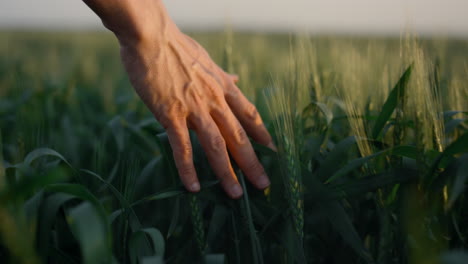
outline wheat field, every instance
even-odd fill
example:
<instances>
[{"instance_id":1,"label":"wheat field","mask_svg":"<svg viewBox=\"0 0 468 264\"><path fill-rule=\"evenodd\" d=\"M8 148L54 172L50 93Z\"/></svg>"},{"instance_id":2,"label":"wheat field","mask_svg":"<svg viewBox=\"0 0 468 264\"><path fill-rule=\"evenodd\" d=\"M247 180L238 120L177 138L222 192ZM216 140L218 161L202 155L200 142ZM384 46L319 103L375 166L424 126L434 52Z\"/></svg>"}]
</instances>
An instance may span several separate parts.
<instances>
[{"instance_id":1,"label":"wheat field","mask_svg":"<svg viewBox=\"0 0 468 264\"><path fill-rule=\"evenodd\" d=\"M191 133L195 165L202 185L201 193L190 194L182 186L177 175L166 133L135 94L120 63L118 45L110 34L87 32L75 33L1 32L0 41L0 263L145 263L372 263L447 264L468 263L468 192L465 187L468 177L468 39L420 38L407 34L397 37L320 36L242 33L232 32L190 34L205 47L215 61L224 69L240 76L239 86L250 100L255 103L278 147L278 153L252 143L271 180L271 186L263 192L253 188L238 170L237 175L244 189L244 197L232 201L221 190L195 135Z\"/></svg>"}]
</instances>

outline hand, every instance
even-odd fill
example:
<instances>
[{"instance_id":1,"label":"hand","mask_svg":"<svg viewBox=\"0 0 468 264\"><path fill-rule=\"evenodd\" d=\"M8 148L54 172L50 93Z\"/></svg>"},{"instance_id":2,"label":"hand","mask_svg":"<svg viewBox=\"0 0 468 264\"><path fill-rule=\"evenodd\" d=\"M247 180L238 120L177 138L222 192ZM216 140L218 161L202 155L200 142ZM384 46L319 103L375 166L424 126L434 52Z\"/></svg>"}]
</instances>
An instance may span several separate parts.
<instances>
[{"instance_id":1,"label":"hand","mask_svg":"<svg viewBox=\"0 0 468 264\"><path fill-rule=\"evenodd\" d=\"M228 150L234 159L251 183L259 189L263 189L269 186L270 182L249 141L248 135L261 144L274 148L273 142L254 105L250 103L235 84L238 80L237 76L227 74L212 61L208 54L197 42L180 32L171 20L160 20L161 25L158 31L153 25L149 28L122 28L123 24L145 26L139 22L124 23L112 29L119 39L121 46L121 57L132 84L138 94L167 132L173 152L176 165L182 182L189 191L198 192L200 188L193 162L191 145L188 129L195 131L213 169L227 194L234 199L242 196L242 190L232 168L228 154ZM142 10L140 14L143 21L151 21ZM144 10L153 10L150 6ZM134 1L134 6L140 1ZM131 10L137 10L133 6ZM161 13L159 18L164 17Z\"/></svg>"}]
</instances>

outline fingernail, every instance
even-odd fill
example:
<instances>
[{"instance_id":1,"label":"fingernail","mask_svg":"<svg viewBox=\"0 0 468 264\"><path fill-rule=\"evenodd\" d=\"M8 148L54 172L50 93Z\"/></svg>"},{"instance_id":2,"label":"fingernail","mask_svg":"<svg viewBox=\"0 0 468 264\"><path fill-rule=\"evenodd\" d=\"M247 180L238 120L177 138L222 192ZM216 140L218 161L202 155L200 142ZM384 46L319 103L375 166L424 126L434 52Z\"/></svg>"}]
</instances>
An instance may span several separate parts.
<instances>
[{"instance_id":1,"label":"fingernail","mask_svg":"<svg viewBox=\"0 0 468 264\"><path fill-rule=\"evenodd\" d=\"M263 189L269 186L270 184L270 182L267 175L265 174L263 174L259 179L257 183L258 187L262 189Z\"/></svg>"},{"instance_id":2,"label":"fingernail","mask_svg":"<svg viewBox=\"0 0 468 264\"><path fill-rule=\"evenodd\" d=\"M190 188L190 191L194 192L198 192L200 189L200 184L197 182L195 182L191 184L189 188Z\"/></svg>"},{"instance_id":3,"label":"fingernail","mask_svg":"<svg viewBox=\"0 0 468 264\"><path fill-rule=\"evenodd\" d=\"M276 152L277 152L277 147L273 144L275 143L271 142L266 146L268 147Z\"/></svg>"},{"instance_id":4,"label":"fingernail","mask_svg":"<svg viewBox=\"0 0 468 264\"><path fill-rule=\"evenodd\" d=\"M241 186L237 184L236 184L231 187L231 194L234 198L238 198L238 197L242 196L243 192Z\"/></svg>"}]
</instances>

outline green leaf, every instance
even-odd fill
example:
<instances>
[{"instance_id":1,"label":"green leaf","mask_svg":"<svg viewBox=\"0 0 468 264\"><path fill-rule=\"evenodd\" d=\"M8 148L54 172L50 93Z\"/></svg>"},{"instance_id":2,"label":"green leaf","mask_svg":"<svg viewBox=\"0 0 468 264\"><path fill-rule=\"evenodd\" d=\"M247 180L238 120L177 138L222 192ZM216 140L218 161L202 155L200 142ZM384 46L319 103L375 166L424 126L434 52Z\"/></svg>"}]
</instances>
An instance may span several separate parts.
<instances>
[{"instance_id":1,"label":"green leaf","mask_svg":"<svg viewBox=\"0 0 468 264\"><path fill-rule=\"evenodd\" d=\"M386 172L375 175L371 175L358 179L353 179L345 183L339 184L333 184L329 186L329 190L326 194L321 197L315 197L310 199L314 201L321 200L326 200L330 199L332 200L336 200L357 195L363 195L369 192L377 190L377 189L401 183L407 182L418 178L417 171L409 169L394 169Z\"/></svg>"},{"instance_id":2,"label":"green leaf","mask_svg":"<svg viewBox=\"0 0 468 264\"><path fill-rule=\"evenodd\" d=\"M123 210L120 212L128 212L128 218L131 230L134 232L141 229L142 227L141 223L137 215L133 209L132 207L124 196L111 184L105 180L99 175L91 171L82 169L81 171L82 171L94 177L103 183L107 187L108 187L117 199L121 205ZM150 247L149 242L150 241L146 241L146 244L142 245L148 248ZM118 215L116 215L112 214L111 216L113 221Z\"/></svg>"},{"instance_id":3,"label":"green leaf","mask_svg":"<svg viewBox=\"0 0 468 264\"><path fill-rule=\"evenodd\" d=\"M445 111L443 114L444 120L452 118L453 116L459 114L468 115L468 112L464 111Z\"/></svg>"},{"instance_id":4,"label":"green leaf","mask_svg":"<svg viewBox=\"0 0 468 264\"><path fill-rule=\"evenodd\" d=\"M305 256L303 241L297 234L294 228L293 218L289 217L286 220L282 222L281 231L280 230L281 236L281 242L287 253L288 260L285 260L285 263L294 263L303 264L307 263Z\"/></svg>"},{"instance_id":5,"label":"green leaf","mask_svg":"<svg viewBox=\"0 0 468 264\"><path fill-rule=\"evenodd\" d=\"M23 162L24 165L29 166L30 166L33 161L41 157L48 156L53 156L58 158L67 164L68 166L72 167L68 161L60 154L54 150L47 148L40 148L32 151L26 156Z\"/></svg>"},{"instance_id":6,"label":"green leaf","mask_svg":"<svg viewBox=\"0 0 468 264\"><path fill-rule=\"evenodd\" d=\"M172 177L174 184L177 182L178 177L178 173L174 160L172 152L172 149L168 138L167 133L163 132L163 133L158 134L156 138L156 141L161 152L166 161L166 163L169 167L169 171Z\"/></svg>"},{"instance_id":7,"label":"green leaf","mask_svg":"<svg viewBox=\"0 0 468 264\"><path fill-rule=\"evenodd\" d=\"M37 218L40 207L41 204L44 198L44 191L40 191L36 193L32 197L25 202L23 206L26 217L29 221L35 223Z\"/></svg>"},{"instance_id":8,"label":"green leaf","mask_svg":"<svg viewBox=\"0 0 468 264\"><path fill-rule=\"evenodd\" d=\"M468 263L468 251L456 250L454 251L447 252L443 254L442 254L440 258L441 264L464 264Z\"/></svg>"},{"instance_id":9,"label":"green leaf","mask_svg":"<svg viewBox=\"0 0 468 264\"><path fill-rule=\"evenodd\" d=\"M316 118L313 116L313 108L317 108L321 111L324 116L326 120L326 125L328 126L332 123L333 119L333 112L328 108L326 104L320 102L316 102L314 101L307 105L302 112L302 118L306 118L304 119L311 118Z\"/></svg>"},{"instance_id":10,"label":"green leaf","mask_svg":"<svg viewBox=\"0 0 468 264\"><path fill-rule=\"evenodd\" d=\"M239 171L237 174L244 192L242 199L245 212L246 215L249 234L251 245L252 252L253 256L253 263L263 263L263 257L260 244L258 239L257 232L255 229L253 222L252 214L250 208L250 202L243 174Z\"/></svg>"},{"instance_id":11,"label":"green leaf","mask_svg":"<svg viewBox=\"0 0 468 264\"><path fill-rule=\"evenodd\" d=\"M94 207L96 209L99 216L100 220L103 224L105 229L107 249L110 251L111 246L111 242L110 237L111 233L109 221L107 217L106 210L105 212L104 208L97 198L87 189L83 186L78 184L52 184L45 187L45 191L64 193L74 196L82 200L90 202Z\"/></svg>"},{"instance_id":12,"label":"green leaf","mask_svg":"<svg viewBox=\"0 0 468 264\"><path fill-rule=\"evenodd\" d=\"M142 258L140 263L143 264L164 264L164 261L162 257L158 256L152 256L150 257L144 257Z\"/></svg>"},{"instance_id":13,"label":"green leaf","mask_svg":"<svg viewBox=\"0 0 468 264\"><path fill-rule=\"evenodd\" d=\"M155 228L146 228L141 230L141 232L143 232L150 237L152 242L155 257L156 256L164 257L165 249L165 242L163 236L159 230Z\"/></svg>"},{"instance_id":14,"label":"green leaf","mask_svg":"<svg viewBox=\"0 0 468 264\"><path fill-rule=\"evenodd\" d=\"M34 191L49 185L54 184L58 182L66 180L68 175L66 173L62 168L56 168L49 172L44 175L35 175L31 177L21 177L19 181L9 185L8 188L3 191L0 191L0 203L16 199L20 199L28 196Z\"/></svg>"},{"instance_id":15,"label":"green leaf","mask_svg":"<svg viewBox=\"0 0 468 264\"><path fill-rule=\"evenodd\" d=\"M159 200L171 198L176 197L180 195L188 193L184 186L179 186L175 187L172 187L162 191L156 193L145 197L133 203L132 202L132 206L135 206L145 202ZM201 191L202 191L213 186L214 186L220 182L216 180L214 181L209 181L203 182L199 185L201 185Z\"/></svg>"},{"instance_id":16,"label":"green leaf","mask_svg":"<svg viewBox=\"0 0 468 264\"><path fill-rule=\"evenodd\" d=\"M313 104L317 106L324 115L326 119L327 123L327 127L328 125L329 127L332 122L334 115L333 117L333 113L325 104L318 102L312 102Z\"/></svg>"},{"instance_id":17,"label":"green leaf","mask_svg":"<svg viewBox=\"0 0 468 264\"><path fill-rule=\"evenodd\" d=\"M212 243L215 244L217 239L221 233L229 217L229 212L227 208L225 206L221 205L215 205L208 229L207 234L206 242L209 247Z\"/></svg>"},{"instance_id":18,"label":"green leaf","mask_svg":"<svg viewBox=\"0 0 468 264\"><path fill-rule=\"evenodd\" d=\"M339 168L339 164L346 160L349 150L351 146L355 145L356 141L356 137L351 136L342 140L337 144L335 146L327 155L325 159L321 164L317 172L317 177L320 179L324 179L336 172Z\"/></svg>"},{"instance_id":19,"label":"green leaf","mask_svg":"<svg viewBox=\"0 0 468 264\"><path fill-rule=\"evenodd\" d=\"M118 209L111 213L108 218L109 218L109 223L112 224L113 224L116 219L122 214L123 214L125 210L123 208L119 208L121 209Z\"/></svg>"},{"instance_id":20,"label":"green leaf","mask_svg":"<svg viewBox=\"0 0 468 264\"><path fill-rule=\"evenodd\" d=\"M174 187L168 189L164 191L158 192L154 194L145 197L133 203L132 206L135 206L145 202L159 200L171 198L187 193L187 191L181 187Z\"/></svg>"},{"instance_id":21,"label":"green leaf","mask_svg":"<svg viewBox=\"0 0 468 264\"><path fill-rule=\"evenodd\" d=\"M157 148L157 144L140 128L135 125L128 122L125 123L125 124L129 131L133 133L138 138L142 141L145 148L147 148L150 153L154 153L155 152Z\"/></svg>"},{"instance_id":22,"label":"green leaf","mask_svg":"<svg viewBox=\"0 0 468 264\"><path fill-rule=\"evenodd\" d=\"M130 228L131 226L133 232L142 228L141 225L139 218L131 207L132 207L124 196L111 184L105 180L99 175L93 172L88 170L82 169L81 171L86 173L94 177L103 183L106 187L110 189L114 196L116 197L123 209L130 213Z\"/></svg>"},{"instance_id":23,"label":"green leaf","mask_svg":"<svg viewBox=\"0 0 468 264\"><path fill-rule=\"evenodd\" d=\"M129 245L129 249L130 259L131 263L137 263L139 259L143 259L146 258L148 262L151 259L157 259L155 258L147 258L148 256L155 257L159 257L159 259L163 259L165 248L165 244L164 239L160 231L154 228L147 228L139 230L133 233L130 239ZM142 243L146 240L146 236L149 236L152 242L153 246L151 250L153 252L149 252L149 250L142 247Z\"/></svg>"},{"instance_id":24,"label":"green leaf","mask_svg":"<svg viewBox=\"0 0 468 264\"><path fill-rule=\"evenodd\" d=\"M360 256L368 263L372 263L374 262L371 255L365 247L362 241L354 227L349 217L340 203L336 201L325 203L317 204L327 215L333 229L338 232L346 243Z\"/></svg>"},{"instance_id":25,"label":"green leaf","mask_svg":"<svg viewBox=\"0 0 468 264\"><path fill-rule=\"evenodd\" d=\"M119 115L117 115L106 124L109 126L110 130L113 135L118 148L119 152L122 152L124 148L124 142L125 142L124 138L124 134L122 124L122 117Z\"/></svg>"},{"instance_id":26,"label":"green leaf","mask_svg":"<svg viewBox=\"0 0 468 264\"><path fill-rule=\"evenodd\" d=\"M329 179L327 179L326 183L329 183L337 179L346 175L356 169L362 166L370 160L379 156L389 154L389 153L395 155L408 157L413 158L417 157L418 152L416 148L411 146L395 146L397 147L387 149L373 154L365 157L359 158L352 160L347 164L334 173Z\"/></svg>"},{"instance_id":27,"label":"green leaf","mask_svg":"<svg viewBox=\"0 0 468 264\"><path fill-rule=\"evenodd\" d=\"M169 238L173 235L176 230L179 223L180 213L180 207L181 209L180 202L180 198L181 197L177 196L173 204L172 209L172 214L171 218L170 223L167 234L167 238Z\"/></svg>"},{"instance_id":28,"label":"green leaf","mask_svg":"<svg viewBox=\"0 0 468 264\"><path fill-rule=\"evenodd\" d=\"M459 165L455 175L455 179L454 179L449 197L449 206L450 208L453 204L463 192L465 189L468 178L468 154L464 154L459 160L457 160L458 165Z\"/></svg>"},{"instance_id":29,"label":"green leaf","mask_svg":"<svg viewBox=\"0 0 468 264\"><path fill-rule=\"evenodd\" d=\"M455 141L450 144L445 150L442 155L444 156L448 156L466 152L468 152L468 132L466 133L465 133L461 136Z\"/></svg>"},{"instance_id":30,"label":"green leaf","mask_svg":"<svg viewBox=\"0 0 468 264\"><path fill-rule=\"evenodd\" d=\"M375 140L378 138L387 121L388 121L395 109L398 104L398 102L402 101L405 95L405 91L411 75L412 69L412 65L410 65L405 71L402 75L397 83L390 93L386 101L383 106L382 110L379 115L374 125L372 132L372 136Z\"/></svg>"},{"instance_id":31,"label":"green leaf","mask_svg":"<svg viewBox=\"0 0 468 264\"><path fill-rule=\"evenodd\" d=\"M57 193L51 195L45 199L42 208L39 213L38 222L38 235L37 237L39 250L43 256L47 256L50 250L50 240L52 233L52 229L54 225L58 211L65 203L71 200L76 197L72 195L61 193Z\"/></svg>"},{"instance_id":32,"label":"green leaf","mask_svg":"<svg viewBox=\"0 0 468 264\"><path fill-rule=\"evenodd\" d=\"M467 119L455 119L451 120L445 124L445 133L448 134L452 133L452 132L460 126L468 121Z\"/></svg>"},{"instance_id":33,"label":"green leaf","mask_svg":"<svg viewBox=\"0 0 468 264\"><path fill-rule=\"evenodd\" d=\"M225 256L222 254L208 254L210 255L206 255L204 259L204 264L224 264L225 262Z\"/></svg>"},{"instance_id":34,"label":"green leaf","mask_svg":"<svg viewBox=\"0 0 468 264\"><path fill-rule=\"evenodd\" d=\"M417 148L413 146L407 146L403 145L401 146L397 146L393 148L389 151L390 154L398 156L405 157L413 159L417 159L420 154L420 150Z\"/></svg>"},{"instance_id":35,"label":"green leaf","mask_svg":"<svg viewBox=\"0 0 468 264\"><path fill-rule=\"evenodd\" d=\"M265 146L255 142L256 141L250 141L255 151L263 155L272 157L276 157L277 153L271 149Z\"/></svg>"},{"instance_id":36,"label":"green leaf","mask_svg":"<svg viewBox=\"0 0 468 264\"><path fill-rule=\"evenodd\" d=\"M438 177L440 175L436 175L435 172L439 165L443 161L455 155L462 153L468 152L468 133L465 133L453 142L448 146L446 148L437 158L435 158L429 170L428 177L426 177L425 185L426 187L433 183Z\"/></svg>"},{"instance_id":37,"label":"green leaf","mask_svg":"<svg viewBox=\"0 0 468 264\"><path fill-rule=\"evenodd\" d=\"M103 222L99 212L91 203L86 201L77 206L69 211L67 215L67 220L75 237L76 237L79 242L83 258L85 264L94 264L109 263L111 259L111 255L108 246L106 227L107 223Z\"/></svg>"}]
</instances>

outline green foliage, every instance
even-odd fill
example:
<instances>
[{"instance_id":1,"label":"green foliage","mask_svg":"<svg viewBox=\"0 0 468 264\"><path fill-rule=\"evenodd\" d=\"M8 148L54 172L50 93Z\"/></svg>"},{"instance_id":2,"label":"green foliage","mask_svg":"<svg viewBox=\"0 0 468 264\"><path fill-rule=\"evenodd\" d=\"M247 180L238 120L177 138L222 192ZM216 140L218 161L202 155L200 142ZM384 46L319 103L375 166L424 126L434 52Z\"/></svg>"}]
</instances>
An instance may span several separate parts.
<instances>
[{"instance_id":1,"label":"green foliage","mask_svg":"<svg viewBox=\"0 0 468 264\"><path fill-rule=\"evenodd\" d=\"M51 34L0 33L8 45L0 45L0 231L0 263L289 263L455 263L466 263L468 239L467 188L468 172L467 74L468 46L463 40L424 40L421 45L429 56L408 67L413 56L399 57L399 41L390 39L304 38L297 40L280 35L260 36L230 33L227 38L216 34L198 34L194 36L226 70L241 73L239 84L249 98L256 103L266 125L278 144L279 152L251 142L271 181L271 186L265 191L257 190L237 172L245 194L240 200L231 200L223 192L196 137L191 135L194 162L201 184L201 193L193 194L185 190L178 177L167 135L133 92L121 66L116 43L106 33ZM413 101L415 84L432 102L438 102L436 115L420 114L428 105L408 106L408 102L422 102L428 98ZM436 57L439 62L435 68L420 64ZM421 84L430 84L427 90L421 89ZM433 136L434 145L426 142Z\"/></svg>"},{"instance_id":2,"label":"green foliage","mask_svg":"<svg viewBox=\"0 0 468 264\"><path fill-rule=\"evenodd\" d=\"M411 74L412 66L409 66L403 74L400 79L390 93L390 94L383 106L381 111L374 125L372 134L373 138L378 138L379 135L384 127L386 122L388 121L395 109L398 103L402 101L405 96L405 90L410 78Z\"/></svg>"}]
</instances>

